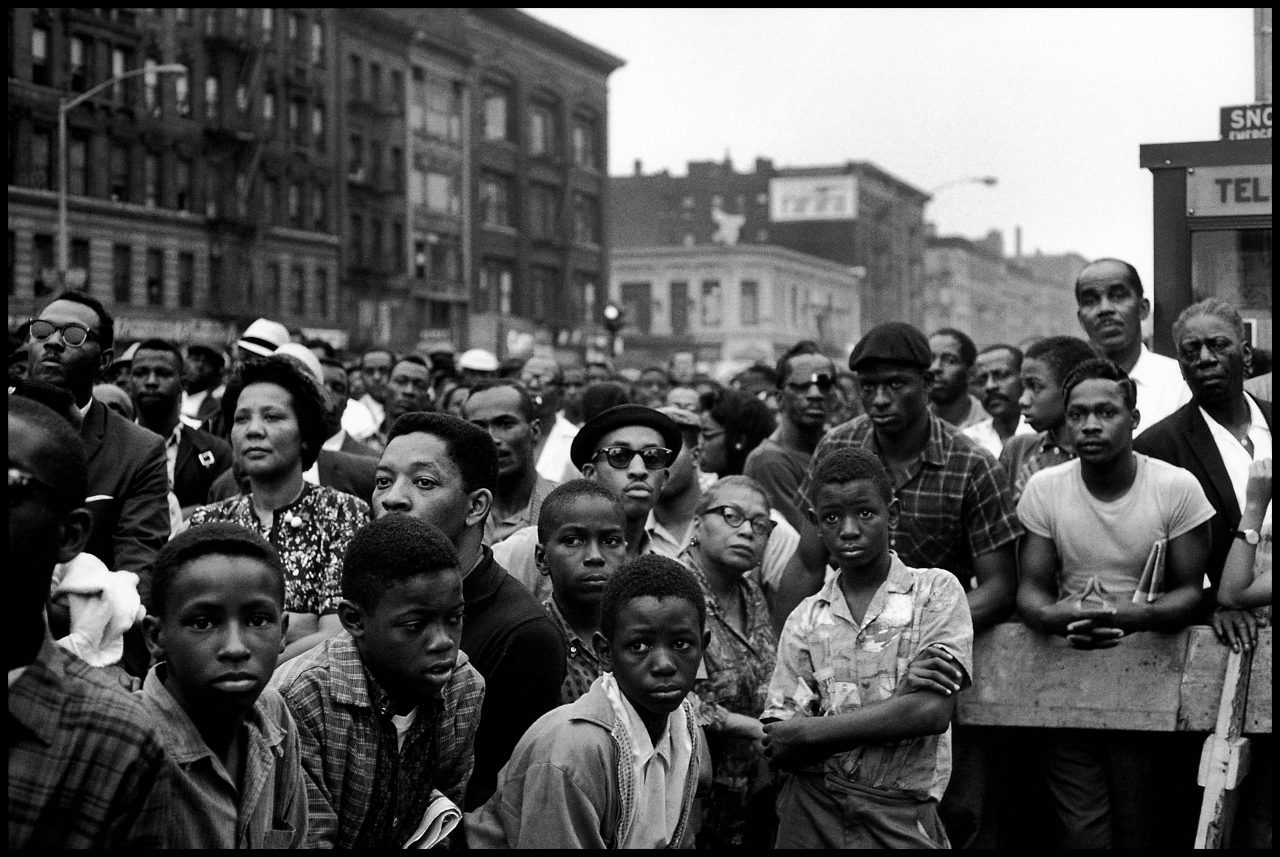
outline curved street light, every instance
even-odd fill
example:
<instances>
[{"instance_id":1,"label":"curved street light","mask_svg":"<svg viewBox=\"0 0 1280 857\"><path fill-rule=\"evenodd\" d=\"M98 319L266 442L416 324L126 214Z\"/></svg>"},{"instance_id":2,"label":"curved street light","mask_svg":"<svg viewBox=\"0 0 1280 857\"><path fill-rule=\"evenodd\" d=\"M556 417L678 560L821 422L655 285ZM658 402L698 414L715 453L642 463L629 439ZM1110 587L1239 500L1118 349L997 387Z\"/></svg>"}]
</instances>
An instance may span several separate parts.
<instances>
[{"instance_id":1,"label":"curved street light","mask_svg":"<svg viewBox=\"0 0 1280 857\"><path fill-rule=\"evenodd\" d=\"M931 197L943 189L962 184L982 184L989 187L994 186L999 182L996 176L986 175L988 176L974 176L956 179L943 183L926 192Z\"/></svg>"},{"instance_id":2,"label":"curved street light","mask_svg":"<svg viewBox=\"0 0 1280 857\"><path fill-rule=\"evenodd\" d=\"M66 118L69 111L113 85L136 76L150 74L187 73L186 65L172 63L132 69L107 80L72 98L60 97L58 111L58 169L59 177L58 200L58 249L57 272L59 284L65 288L68 268L67 187L67 136Z\"/></svg>"}]
</instances>

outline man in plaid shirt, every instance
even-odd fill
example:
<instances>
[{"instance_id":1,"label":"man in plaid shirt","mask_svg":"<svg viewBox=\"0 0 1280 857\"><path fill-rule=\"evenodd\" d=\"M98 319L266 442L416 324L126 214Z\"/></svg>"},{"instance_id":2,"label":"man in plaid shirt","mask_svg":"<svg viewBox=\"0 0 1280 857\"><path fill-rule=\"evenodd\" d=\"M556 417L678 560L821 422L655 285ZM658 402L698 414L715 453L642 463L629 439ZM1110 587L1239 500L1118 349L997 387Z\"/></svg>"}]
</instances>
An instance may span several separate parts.
<instances>
[{"instance_id":1,"label":"man in plaid shirt","mask_svg":"<svg viewBox=\"0 0 1280 857\"><path fill-rule=\"evenodd\" d=\"M902 509L892 545L899 558L910 567L947 569L957 576L965 587L975 635L1011 616L1016 589L1016 542L1024 531L1016 518L1006 474L995 458L952 426L929 413L932 351L923 333L903 322L888 322L872 328L855 346L848 365L856 373L865 414L830 430L815 450L813 461L834 448L859 447L873 451L886 466ZM954 847L971 846L979 824L977 807L955 807L954 795L975 779L965 775L967 742L964 733L957 733L955 761L956 775L940 809ZM785 584L779 599L787 612L822 586L829 557L816 528L810 523L805 526L799 550L806 573L803 579L792 577ZM811 473L800 488L804 497L810 491Z\"/></svg>"}]
</instances>

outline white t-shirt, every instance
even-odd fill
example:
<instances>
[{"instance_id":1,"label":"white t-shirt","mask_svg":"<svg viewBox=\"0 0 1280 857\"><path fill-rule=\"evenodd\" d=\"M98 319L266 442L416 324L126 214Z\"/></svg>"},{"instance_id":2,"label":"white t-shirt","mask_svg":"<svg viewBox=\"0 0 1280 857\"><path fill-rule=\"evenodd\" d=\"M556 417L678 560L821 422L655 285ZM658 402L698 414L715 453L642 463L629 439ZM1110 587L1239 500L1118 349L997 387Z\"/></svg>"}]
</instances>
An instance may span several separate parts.
<instances>
[{"instance_id":1,"label":"white t-shirt","mask_svg":"<svg viewBox=\"0 0 1280 857\"><path fill-rule=\"evenodd\" d=\"M1092 495L1084 484L1078 459L1036 472L1027 482L1017 508L1018 517L1027 530L1053 541L1062 564L1059 573L1059 597L1082 592L1091 576L1096 575L1110 596L1123 602L1131 599L1154 543L1161 539L1172 540L1210 519L1215 513L1197 479L1188 470L1136 453L1137 472L1131 489L1116 501L1102 502Z\"/></svg>"}]
</instances>

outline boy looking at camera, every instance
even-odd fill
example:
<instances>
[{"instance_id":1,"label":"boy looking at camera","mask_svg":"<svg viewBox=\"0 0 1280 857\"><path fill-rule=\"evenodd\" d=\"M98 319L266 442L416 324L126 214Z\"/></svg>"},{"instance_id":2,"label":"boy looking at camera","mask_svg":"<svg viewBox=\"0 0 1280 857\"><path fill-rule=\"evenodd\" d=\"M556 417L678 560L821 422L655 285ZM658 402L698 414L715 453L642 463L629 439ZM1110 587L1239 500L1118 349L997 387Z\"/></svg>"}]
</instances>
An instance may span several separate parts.
<instances>
[{"instance_id":1,"label":"boy looking at camera","mask_svg":"<svg viewBox=\"0 0 1280 857\"><path fill-rule=\"evenodd\" d=\"M550 579L553 593L542 604L564 635L567 669L561 692L561 704L571 703L586 693L603 668L590 643L601 624L601 603L604 587L625 560L625 519L620 499L609 489L591 480L577 479L557 487L544 500L538 522L539 543L534 553L539 572Z\"/></svg>"},{"instance_id":2,"label":"boy looking at camera","mask_svg":"<svg viewBox=\"0 0 1280 857\"><path fill-rule=\"evenodd\" d=\"M948 841L936 811L950 776L950 726L957 691L970 684L973 632L965 593L956 576L945 570L909 568L890 549L890 533L898 519L898 505L885 467L874 453L858 447L830 451L815 463L809 497L809 515L840 570L829 575L819 592L803 600L785 622L764 713L764 754L773 768L788 772L778 796L778 848L948 847Z\"/></svg>"},{"instance_id":3,"label":"boy looking at camera","mask_svg":"<svg viewBox=\"0 0 1280 857\"><path fill-rule=\"evenodd\" d=\"M457 553L449 539L433 525L407 515L388 515L363 527L352 540L344 557L341 601L338 610L344 632L281 666L272 679L298 722L311 814L307 847L401 848L415 830L436 790L461 808L474 760L474 737L484 693L484 681L460 652L464 605Z\"/></svg>"},{"instance_id":4,"label":"boy looking at camera","mask_svg":"<svg viewBox=\"0 0 1280 857\"><path fill-rule=\"evenodd\" d=\"M710 775L704 740L689 696L707 640L705 599L692 574L672 559L650 554L625 564L605 585L601 605L601 626L591 642L606 671L579 700L542 715L521 739L507 765L500 771L496 793L482 806L467 816L467 843L470 848L655 848L680 846L684 840L699 779Z\"/></svg>"},{"instance_id":5,"label":"boy looking at camera","mask_svg":"<svg viewBox=\"0 0 1280 857\"><path fill-rule=\"evenodd\" d=\"M263 537L233 523L213 523L180 534L160 550L153 568L150 611L143 624L146 641L156 665L150 669L139 697L165 748L182 773L175 781L171 832L175 848L299 848L307 832L307 797L301 768L298 730L278 691L267 686L284 643L288 617L284 610L284 570L276 550Z\"/></svg>"}]
</instances>

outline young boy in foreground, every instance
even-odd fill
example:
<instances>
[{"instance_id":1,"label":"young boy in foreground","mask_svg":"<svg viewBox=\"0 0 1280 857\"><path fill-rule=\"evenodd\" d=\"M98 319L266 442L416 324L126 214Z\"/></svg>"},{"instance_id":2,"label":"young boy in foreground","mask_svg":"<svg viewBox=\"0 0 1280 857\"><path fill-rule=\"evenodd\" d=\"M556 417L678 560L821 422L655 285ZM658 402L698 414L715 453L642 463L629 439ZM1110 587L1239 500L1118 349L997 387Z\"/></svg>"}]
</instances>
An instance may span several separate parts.
<instances>
[{"instance_id":1,"label":"young boy in foreground","mask_svg":"<svg viewBox=\"0 0 1280 857\"><path fill-rule=\"evenodd\" d=\"M271 683L280 690L299 725L311 816L307 847L368 848L402 848L419 824L435 789L461 807L474 762L474 738L484 694L484 680L459 650L464 610L462 583L455 547L435 526L406 515L389 515L364 526L351 541L344 559L341 602L337 611L345 631L278 668Z\"/></svg>"},{"instance_id":2,"label":"young boy in foreground","mask_svg":"<svg viewBox=\"0 0 1280 857\"><path fill-rule=\"evenodd\" d=\"M907 568L890 549L890 535L899 509L887 472L877 456L857 447L831 451L815 464L810 494L810 517L839 568L818 593L803 600L785 622L764 713L764 754L773 768L788 772L779 794L777 848L948 848L936 808L950 777L950 725L957 692L970 682L973 632L965 594L956 576L946 570Z\"/></svg>"},{"instance_id":3,"label":"young boy in foreground","mask_svg":"<svg viewBox=\"0 0 1280 857\"><path fill-rule=\"evenodd\" d=\"M549 493L543 502L537 525L540 544L535 549L535 562L541 574L550 576L553 593L542 604L564 635L567 669L561 692L561 704L572 703L585 693L604 670L590 643L601 626L601 604L604 587L625 560L625 519L621 501L611 490L591 480L576 479L559 486Z\"/></svg>"},{"instance_id":4,"label":"young boy in foreground","mask_svg":"<svg viewBox=\"0 0 1280 857\"><path fill-rule=\"evenodd\" d=\"M689 696L707 640L705 599L692 574L672 559L648 554L624 565L605 585L601 607L601 625L592 642L606 671L578 701L549 711L531 726L500 773L496 792L484 805L467 815L467 843L470 848L641 848L678 847L683 843L699 779L710 775L704 740Z\"/></svg>"},{"instance_id":5,"label":"young boy in foreground","mask_svg":"<svg viewBox=\"0 0 1280 857\"><path fill-rule=\"evenodd\" d=\"M171 831L175 848L300 848L307 831L307 798L301 765L298 730L278 691L267 686L284 643L288 617L284 610L284 570L276 550L263 537L233 523L215 523L179 534L160 551L153 569L149 614L144 621L145 636L156 665L149 671L139 696L166 749L182 773L176 780Z\"/></svg>"}]
</instances>

